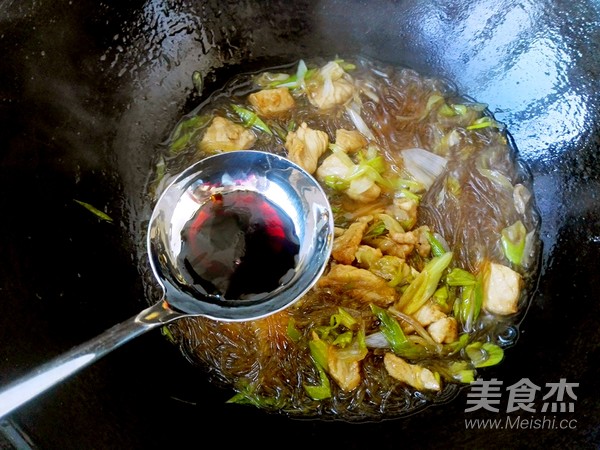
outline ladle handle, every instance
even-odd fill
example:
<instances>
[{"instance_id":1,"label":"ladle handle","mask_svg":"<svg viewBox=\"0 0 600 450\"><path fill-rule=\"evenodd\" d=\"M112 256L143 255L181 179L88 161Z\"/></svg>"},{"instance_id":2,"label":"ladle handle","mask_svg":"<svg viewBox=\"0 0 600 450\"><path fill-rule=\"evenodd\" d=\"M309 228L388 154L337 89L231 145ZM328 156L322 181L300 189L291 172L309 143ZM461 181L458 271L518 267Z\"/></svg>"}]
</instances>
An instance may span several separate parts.
<instances>
[{"instance_id":1,"label":"ladle handle","mask_svg":"<svg viewBox=\"0 0 600 450\"><path fill-rule=\"evenodd\" d=\"M116 325L94 338L73 348L65 353L46 363L19 379L0 391L0 418L84 368L118 347L148 331L182 316L182 315L169 309L165 302L160 302L142 311L136 316Z\"/></svg>"}]
</instances>

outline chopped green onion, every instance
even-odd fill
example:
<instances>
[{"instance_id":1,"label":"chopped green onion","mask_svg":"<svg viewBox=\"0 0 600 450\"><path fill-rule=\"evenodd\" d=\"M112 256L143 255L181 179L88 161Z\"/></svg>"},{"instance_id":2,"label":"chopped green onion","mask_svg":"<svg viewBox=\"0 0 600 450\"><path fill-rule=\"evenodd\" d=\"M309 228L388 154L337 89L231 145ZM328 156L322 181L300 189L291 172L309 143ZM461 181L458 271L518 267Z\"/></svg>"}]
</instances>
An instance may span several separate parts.
<instances>
[{"instance_id":1,"label":"chopped green onion","mask_svg":"<svg viewBox=\"0 0 600 450\"><path fill-rule=\"evenodd\" d=\"M352 337L346 342L346 335L350 333L343 333L344 337L342 342L336 343L336 347L332 353L332 359L338 362L349 363L360 361L367 356L368 352L364 330L360 329L356 334L356 338Z\"/></svg>"},{"instance_id":2,"label":"chopped green onion","mask_svg":"<svg viewBox=\"0 0 600 450\"><path fill-rule=\"evenodd\" d=\"M476 278L476 282L471 285L463 285L461 297L455 302L454 307L455 316L462 322L466 330L472 330L474 321L479 317L483 300L483 275L481 272Z\"/></svg>"},{"instance_id":3,"label":"chopped green onion","mask_svg":"<svg viewBox=\"0 0 600 450\"><path fill-rule=\"evenodd\" d=\"M342 325L350 329L354 327L358 323L354 317L343 308L339 306L337 314L333 314L330 318L330 324L335 327Z\"/></svg>"},{"instance_id":4,"label":"chopped green onion","mask_svg":"<svg viewBox=\"0 0 600 450\"><path fill-rule=\"evenodd\" d=\"M168 327L169 326L165 325L161 327L161 334L167 338L171 343L176 343L176 340L173 335L171 331Z\"/></svg>"},{"instance_id":5,"label":"chopped green onion","mask_svg":"<svg viewBox=\"0 0 600 450\"><path fill-rule=\"evenodd\" d=\"M492 366L498 364L503 359L504 353L503 349L495 344L489 343L474 342L474 343L468 345L465 349L466 354L472 362L473 366L477 368Z\"/></svg>"},{"instance_id":6,"label":"chopped green onion","mask_svg":"<svg viewBox=\"0 0 600 450\"><path fill-rule=\"evenodd\" d=\"M324 179L324 183L329 187L334 190L339 191L343 191L349 188L351 182L347 180L335 175L327 175Z\"/></svg>"},{"instance_id":7,"label":"chopped green onion","mask_svg":"<svg viewBox=\"0 0 600 450\"><path fill-rule=\"evenodd\" d=\"M452 107L447 104L444 104L438 109L438 113L443 116L446 117L451 117L455 115L456 113Z\"/></svg>"},{"instance_id":8,"label":"chopped green onion","mask_svg":"<svg viewBox=\"0 0 600 450\"><path fill-rule=\"evenodd\" d=\"M201 95L203 88L203 80L202 73L198 71L194 71L192 75L192 80L194 87L199 95L200 93Z\"/></svg>"},{"instance_id":9,"label":"chopped green onion","mask_svg":"<svg viewBox=\"0 0 600 450\"><path fill-rule=\"evenodd\" d=\"M453 268L450 272L446 277L446 283L450 286L470 286L475 285L476 281L476 277L472 274L464 269L457 268Z\"/></svg>"},{"instance_id":10,"label":"chopped green onion","mask_svg":"<svg viewBox=\"0 0 600 450\"><path fill-rule=\"evenodd\" d=\"M468 110L466 105L460 104L453 104L451 105L445 104L439 108L439 112L442 116L449 117L466 114Z\"/></svg>"},{"instance_id":11,"label":"chopped green onion","mask_svg":"<svg viewBox=\"0 0 600 450\"><path fill-rule=\"evenodd\" d=\"M201 115L188 118L179 123L174 131L170 140L169 149L171 153L176 153L184 149L200 129L210 121L212 117L208 115Z\"/></svg>"},{"instance_id":12,"label":"chopped green onion","mask_svg":"<svg viewBox=\"0 0 600 450\"><path fill-rule=\"evenodd\" d=\"M366 231L364 235L366 237L375 237L383 235L387 229L384 222L381 220L377 220L371 225L369 227Z\"/></svg>"},{"instance_id":13,"label":"chopped green onion","mask_svg":"<svg viewBox=\"0 0 600 450\"><path fill-rule=\"evenodd\" d=\"M250 383L246 380L244 380L238 384L239 392L225 402L246 405L251 405L260 408L270 407L269 408L280 406L278 403L277 398L273 398L262 396L256 393L256 383Z\"/></svg>"},{"instance_id":14,"label":"chopped green onion","mask_svg":"<svg viewBox=\"0 0 600 450\"><path fill-rule=\"evenodd\" d=\"M432 258L410 284L401 297L399 302L400 308L404 313L409 315L414 313L423 306L428 299L432 296L437 289L438 285L443 273L450 263L453 255L452 252L447 252L442 255Z\"/></svg>"},{"instance_id":15,"label":"chopped green onion","mask_svg":"<svg viewBox=\"0 0 600 450\"><path fill-rule=\"evenodd\" d=\"M345 72L351 71L356 69L356 65L352 63L349 63L342 59L338 58L334 59L334 60Z\"/></svg>"},{"instance_id":16,"label":"chopped green onion","mask_svg":"<svg viewBox=\"0 0 600 450\"><path fill-rule=\"evenodd\" d=\"M316 71L315 69L308 69L304 61L300 59L296 73L282 80L275 80L271 82L268 86L269 88L278 87L285 87L291 89L295 89L302 88L306 80L310 78Z\"/></svg>"},{"instance_id":17,"label":"chopped green onion","mask_svg":"<svg viewBox=\"0 0 600 450\"><path fill-rule=\"evenodd\" d=\"M319 338L316 334L313 334L313 339L309 341L309 347L311 355L316 364L324 369L328 369L328 360L327 356L328 350L328 344L324 341Z\"/></svg>"},{"instance_id":18,"label":"chopped green onion","mask_svg":"<svg viewBox=\"0 0 600 450\"><path fill-rule=\"evenodd\" d=\"M112 223L113 221L112 217L101 211L92 205L88 203L75 199L73 199L75 202L82 206L102 220Z\"/></svg>"},{"instance_id":19,"label":"chopped green onion","mask_svg":"<svg viewBox=\"0 0 600 450\"><path fill-rule=\"evenodd\" d=\"M352 331L348 331L337 335L337 336L332 343L332 345L338 346L343 348L347 346L351 343L352 343L354 335Z\"/></svg>"},{"instance_id":20,"label":"chopped green onion","mask_svg":"<svg viewBox=\"0 0 600 450\"><path fill-rule=\"evenodd\" d=\"M443 285L434 292L433 297L433 301L439 305L444 308L448 308L448 302L449 294L448 289L446 285Z\"/></svg>"},{"instance_id":21,"label":"chopped green onion","mask_svg":"<svg viewBox=\"0 0 600 450\"><path fill-rule=\"evenodd\" d=\"M309 385L305 384L304 386L305 390L310 397L314 400L322 400L331 397L332 393L331 392L330 382L324 369L317 363L315 365L318 371L320 379L320 385L314 386Z\"/></svg>"},{"instance_id":22,"label":"chopped green onion","mask_svg":"<svg viewBox=\"0 0 600 450\"><path fill-rule=\"evenodd\" d=\"M416 181L400 178L396 178L393 182L394 189L401 191L407 190L414 194L418 194L423 192L426 190L424 185Z\"/></svg>"},{"instance_id":23,"label":"chopped green onion","mask_svg":"<svg viewBox=\"0 0 600 450\"><path fill-rule=\"evenodd\" d=\"M467 130L473 130L486 128L491 127L499 129L503 129L503 125L488 116L484 116L474 121L471 125L466 127Z\"/></svg>"},{"instance_id":24,"label":"chopped green onion","mask_svg":"<svg viewBox=\"0 0 600 450\"><path fill-rule=\"evenodd\" d=\"M462 383L469 384L473 382L475 377L475 371L468 368L468 363L465 361L454 361L449 365L448 370L450 376L457 381Z\"/></svg>"},{"instance_id":25,"label":"chopped green onion","mask_svg":"<svg viewBox=\"0 0 600 450\"><path fill-rule=\"evenodd\" d=\"M373 313L380 321L380 332L385 338L393 352L397 355L408 358L422 358L428 355L431 355L432 349L429 349L425 346L414 343L407 338L402 329L397 319L387 310L377 306L372 303L370 306Z\"/></svg>"},{"instance_id":26,"label":"chopped green onion","mask_svg":"<svg viewBox=\"0 0 600 450\"><path fill-rule=\"evenodd\" d=\"M273 135L273 133L270 129L255 112L237 105L233 104L232 107L233 109L238 115L242 120L245 126L254 128L265 132L269 134L269 135Z\"/></svg>"},{"instance_id":27,"label":"chopped green onion","mask_svg":"<svg viewBox=\"0 0 600 450\"><path fill-rule=\"evenodd\" d=\"M389 343L391 348L394 353L401 354L406 350L410 343L401 328L397 320L386 310L376 305L372 304L370 306L373 313L380 321L380 328L381 332Z\"/></svg>"},{"instance_id":28,"label":"chopped green onion","mask_svg":"<svg viewBox=\"0 0 600 450\"><path fill-rule=\"evenodd\" d=\"M414 201L418 204L419 204L421 200L421 196L410 191L411 190L405 189L400 189L396 191L398 197L402 197L410 199Z\"/></svg>"},{"instance_id":29,"label":"chopped green onion","mask_svg":"<svg viewBox=\"0 0 600 450\"><path fill-rule=\"evenodd\" d=\"M330 343L334 343L341 334L344 334L338 329L342 326L348 329L354 328L359 323L347 311L340 307L337 314L331 315L329 325L316 327L317 338L321 339L325 339ZM352 337L352 332L349 336Z\"/></svg>"},{"instance_id":30,"label":"chopped green onion","mask_svg":"<svg viewBox=\"0 0 600 450\"><path fill-rule=\"evenodd\" d=\"M449 344L446 344L445 347L446 350L448 355L452 355L461 350L466 346L468 342L470 337L469 333L462 333L457 340Z\"/></svg>"},{"instance_id":31,"label":"chopped green onion","mask_svg":"<svg viewBox=\"0 0 600 450\"><path fill-rule=\"evenodd\" d=\"M301 339L302 335L300 331L296 328L295 324L295 320L291 317L288 322L286 332L287 332L287 336L294 342L299 342Z\"/></svg>"},{"instance_id":32,"label":"chopped green onion","mask_svg":"<svg viewBox=\"0 0 600 450\"><path fill-rule=\"evenodd\" d=\"M501 242L504 253L508 260L512 263L518 265L522 264L526 243L527 231L522 222L519 220L508 227L504 228L501 232Z\"/></svg>"},{"instance_id":33,"label":"chopped green onion","mask_svg":"<svg viewBox=\"0 0 600 450\"><path fill-rule=\"evenodd\" d=\"M445 253L446 253L446 250L443 245L435 236L431 231L427 231L426 234L427 239L431 247L431 251L434 256L440 256Z\"/></svg>"}]
</instances>

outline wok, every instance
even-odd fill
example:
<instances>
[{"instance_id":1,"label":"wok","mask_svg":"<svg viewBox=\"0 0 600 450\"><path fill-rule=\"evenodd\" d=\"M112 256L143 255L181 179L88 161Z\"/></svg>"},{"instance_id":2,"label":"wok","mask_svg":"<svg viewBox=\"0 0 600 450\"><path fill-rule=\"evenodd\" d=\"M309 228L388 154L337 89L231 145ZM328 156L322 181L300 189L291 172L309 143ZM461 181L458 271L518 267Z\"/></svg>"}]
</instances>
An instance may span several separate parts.
<instances>
[{"instance_id":1,"label":"wok","mask_svg":"<svg viewBox=\"0 0 600 450\"><path fill-rule=\"evenodd\" d=\"M380 447L473 448L597 448L600 443L599 301L600 282L597 267L600 244L600 27L600 8L596 1L357 1L182 1L0 0L0 256L0 382L3 386L37 365L133 315L148 303L153 288L146 283L149 267L140 246L152 206L143 192L154 163L153 154L179 118L235 73L316 56L363 55L453 79L461 92L487 104L498 120L505 122L534 178L534 192L542 220L543 249L539 287L520 326L520 337L501 364L482 373L485 379L497 378L506 388L526 378L547 392L546 383L574 382L573 412L518 412L533 423L496 429L467 429L465 419L501 419L506 425L507 410L466 412L470 389L463 389L455 399L405 418L361 424L314 420L294 420L245 406L225 404L232 392L211 385L204 371L191 365L158 331L137 339L1 421L0 448L139 448L201 446L215 427L232 429L220 438L230 447L252 443L274 449L298 439L312 447L362 448L375 442ZM84 210L74 199L97 206L115 219L110 224ZM194 70L203 74L205 88L199 94L191 81ZM534 428L534 420L556 419ZM541 407L541 391L535 405Z\"/></svg>"}]
</instances>

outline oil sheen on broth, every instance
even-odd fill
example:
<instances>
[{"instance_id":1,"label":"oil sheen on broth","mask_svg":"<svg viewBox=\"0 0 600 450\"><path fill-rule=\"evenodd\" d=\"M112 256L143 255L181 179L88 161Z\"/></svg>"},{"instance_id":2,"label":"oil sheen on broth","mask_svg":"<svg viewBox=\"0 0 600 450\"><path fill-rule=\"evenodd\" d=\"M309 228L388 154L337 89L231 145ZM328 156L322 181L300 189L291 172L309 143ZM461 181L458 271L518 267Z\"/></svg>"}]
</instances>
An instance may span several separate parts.
<instances>
[{"instance_id":1,"label":"oil sheen on broth","mask_svg":"<svg viewBox=\"0 0 600 450\"><path fill-rule=\"evenodd\" d=\"M295 234L292 221L282 210L254 191L237 190L222 194L214 194L197 212L182 231L182 250L179 257L181 261L182 273L188 275L196 289L205 294L218 296L228 300L242 299L249 300L256 299L275 290L286 283L293 275L299 248L299 240Z\"/></svg>"},{"instance_id":2,"label":"oil sheen on broth","mask_svg":"<svg viewBox=\"0 0 600 450\"><path fill-rule=\"evenodd\" d=\"M450 81L359 57L342 59L314 59L238 74L179 121L158 157L155 196L167 178L200 159L218 152L249 149L269 151L292 159L320 181L333 207L336 231L330 263L316 285L295 304L268 317L241 323L224 323L201 317L185 319L169 325L170 334L187 358L202 367L215 383L234 390L231 400L291 416L353 421L378 420L406 415L430 404L445 402L495 364L511 364L507 348L515 343L519 325L534 289L539 268L539 218L531 192L532 182L503 124L497 122L483 104L460 95ZM185 263L196 284L206 291L233 298L259 294L284 281L298 247L296 236L278 236L261 218L265 208L282 224L286 216L244 193L218 198L191 221L186 240ZM245 235L246 257L236 242ZM200 247L212 250L201 258ZM251 223L257 225L248 238Z\"/></svg>"}]
</instances>

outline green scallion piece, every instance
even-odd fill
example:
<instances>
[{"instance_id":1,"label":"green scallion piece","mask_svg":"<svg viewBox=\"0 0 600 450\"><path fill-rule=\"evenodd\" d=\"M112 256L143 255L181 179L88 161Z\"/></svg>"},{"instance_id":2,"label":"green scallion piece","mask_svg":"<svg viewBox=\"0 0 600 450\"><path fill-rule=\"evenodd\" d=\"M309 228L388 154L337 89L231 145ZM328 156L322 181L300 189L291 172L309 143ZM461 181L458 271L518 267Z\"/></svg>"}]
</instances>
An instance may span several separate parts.
<instances>
[{"instance_id":1,"label":"green scallion piece","mask_svg":"<svg viewBox=\"0 0 600 450\"><path fill-rule=\"evenodd\" d=\"M474 342L474 343L468 345L465 349L466 354L472 362L473 366L477 368L493 366L499 363L504 358L504 352L502 348L495 344L489 343Z\"/></svg>"},{"instance_id":2,"label":"green scallion piece","mask_svg":"<svg viewBox=\"0 0 600 450\"><path fill-rule=\"evenodd\" d=\"M447 252L446 251L446 250L440 241L436 238L434 234L427 230L426 235L427 239L431 247L431 251L434 256L437 257L442 255Z\"/></svg>"},{"instance_id":3,"label":"green scallion piece","mask_svg":"<svg viewBox=\"0 0 600 450\"><path fill-rule=\"evenodd\" d=\"M443 308L448 308L448 302L449 294L448 289L446 285L443 285L434 292L433 297L433 301L439 305Z\"/></svg>"},{"instance_id":4,"label":"green scallion piece","mask_svg":"<svg viewBox=\"0 0 600 450\"><path fill-rule=\"evenodd\" d=\"M445 270L451 262L453 256L452 252L447 252L442 255L432 258L410 284L400 299L400 306L402 311L407 314L412 314L422 307L425 303L436 291L441 278Z\"/></svg>"},{"instance_id":5,"label":"green scallion piece","mask_svg":"<svg viewBox=\"0 0 600 450\"><path fill-rule=\"evenodd\" d=\"M462 383L469 384L473 382L475 375L475 371L469 368L469 363L465 361L455 361L450 364L448 368L449 375L455 380Z\"/></svg>"},{"instance_id":6,"label":"green scallion piece","mask_svg":"<svg viewBox=\"0 0 600 450\"><path fill-rule=\"evenodd\" d=\"M462 296L456 301L454 306L455 310L455 315L463 324L466 330L472 330L474 322L479 316L483 301L483 278L482 274L478 274L474 284L466 285L462 285Z\"/></svg>"},{"instance_id":7,"label":"green scallion piece","mask_svg":"<svg viewBox=\"0 0 600 450\"><path fill-rule=\"evenodd\" d=\"M349 345L352 341L354 337L354 335L352 331L347 331L345 332L340 334L336 336L337 337L333 340L332 345L333 345L343 348Z\"/></svg>"},{"instance_id":8,"label":"green scallion piece","mask_svg":"<svg viewBox=\"0 0 600 450\"><path fill-rule=\"evenodd\" d=\"M314 400L323 400L331 397L331 389L330 382L325 371L319 364L315 364L319 374L320 380L320 384L315 386L308 385L304 384L304 388L308 395Z\"/></svg>"},{"instance_id":9,"label":"green scallion piece","mask_svg":"<svg viewBox=\"0 0 600 450\"><path fill-rule=\"evenodd\" d=\"M522 222L519 220L508 227L504 228L501 232L501 244L507 259L513 264L520 265L523 260L526 243L527 231Z\"/></svg>"},{"instance_id":10,"label":"green scallion piece","mask_svg":"<svg viewBox=\"0 0 600 450\"><path fill-rule=\"evenodd\" d=\"M194 87L199 95L200 93L201 95L204 85L203 80L202 73L198 71L194 71L192 75L192 80Z\"/></svg>"},{"instance_id":11,"label":"green scallion piece","mask_svg":"<svg viewBox=\"0 0 600 450\"><path fill-rule=\"evenodd\" d=\"M339 307L337 314L333 314L330 318L330 324L335 327L342 325L349 329L353 328L357 323L358 323L354 317L343 308Z\"/></svg>"},{"instance_id":12,"label":"green scallion piece","mask_svg":"<svg viewBox=\"0 0 600 450\"><path fill-rule=\"evenodd\" d=\"M286 332L287 332L287 336L294 342L299 342L301 339L302 335L300 331L296 328L295 324L295 320L291 317L288 322Z\"/></svg>"},{"instance_id":13,"label":"green scallion piece","mask_svg":"<svg viewBox=\"0 0 600 450\"><path fill-rule=\"evenodd\" d=\"M325 369L328 367L327 351L328 345L326 342L317 337L309 341L309 347L311 355L316 364Z\"/></svg>"},{"instance_id":14,"label":"green scallion piece","mask_svg":"<svg viewBox=\"0 0 600 450\"><path fill-rule=\"evenodd\" d=\"M176 153L184 149L200 129L210 121L213 117L205 115L189 117L178 124L171 138L169 149L171 153Z\"/></svg>"},{"instance_id":15,"label":"green scallion piece","mask_svg":"<svg viewBox=\"0 0 600 450\"><path fill-rule=\"evenodd\" d=\"M254 112L250 110L234 104L231 106L241 119L246 127L258 129L259 130L265 132L270 135L273 135L273 133L263 120Z\"/></svg>"},{"instance_id":16,"label":"green scallion piece","mask_svg":"<svg viewBox=\"0 0 600 450\"><path fill-rule=\"evenodd\" d=\"M329 187L334 190L339 191L343 191L349 188L350 184L350 181L346 180L335 175L327 175L324 179L324 183Z\"/></svg>"},{"instance_id":17,"label":"green scallion piece","mask_svg":"<svg viewBox=\"0 0 600 450\"><path fill-rule=\"evenodd\" d=\"M372 304L370 306L373 313L380 321L380 330L389 343L392 350L397 354L402 354L410 343L404 333L397 320L386 310L376 305Z\"/></svg>"},{"instance_id":18,"label":"green scallion piece","mask_svg":"<svg viewBox=\"0 0 600 450\"><path fill-rule=\"evenodd\" d=\"M464 269L457 268L453 268L450 272L446 277L446 283L450 286L470 286L475 285L476 281L476 277L472 274Z\"/></svg>"},{"instance_id":19,"label":"green scallion piece","mask_svg":"<svg viewBox=\"0 0 600 450\"><path fill-rule=\"evenodd\" d=\"M474 121L471 125L466 127L467 130L473 130L486 128L491 127L500 129L504 127L499 123L488 116L484 116Z\"/></svg>"},{"instance_id":20,"label":"green scallion piece","mask_svg":"<svg viewBox=\"0 0 600 450\"><path fill-rule=\"evenodd\" d=\"M76 199L73 199L75 202L82 206L102 220L112 223L113 221L112 217L111 217L97 208L90 204Z\"/></svg>"}]
</instances>

